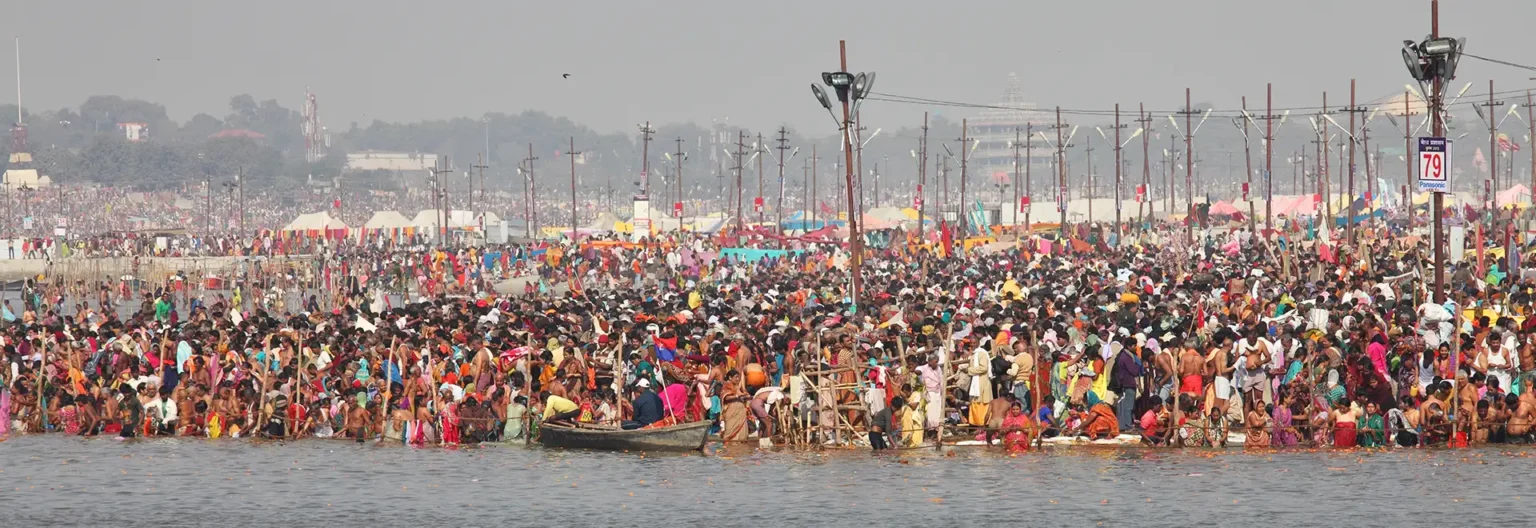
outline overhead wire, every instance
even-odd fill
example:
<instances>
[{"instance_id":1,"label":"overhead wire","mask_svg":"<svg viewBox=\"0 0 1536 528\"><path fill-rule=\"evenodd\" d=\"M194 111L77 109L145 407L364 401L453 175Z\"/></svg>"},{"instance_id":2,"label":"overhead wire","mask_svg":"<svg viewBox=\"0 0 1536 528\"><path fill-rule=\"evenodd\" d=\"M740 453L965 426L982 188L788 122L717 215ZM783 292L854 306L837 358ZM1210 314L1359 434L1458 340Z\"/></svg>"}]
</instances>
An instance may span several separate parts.
<instances>
[{"instance_id":1,"label":"overhead wire","mask_svg":"<svg viewBox=\"0 0 1536 528\"><path fill-rule=\"evenodd\" d=\"M877 92L872 92L867 100L900 104L929 105L934 106L991 110L1048 112L1056 111L1053 109L1041 109L1021 108L997 104L985 104L946 100ZM1495 101L1514 102L1524 102L1526 93L1534 88L1522 88L1517 89L1497 91L1493 93ZM1062 115L1084 116L1112 116L1116 113L1111 109L1060 108ZM1317 113L1324 110L1323 105L1274 108L1270 110L1277 115L1287 111L1295 113ZM1242 117L1245 112L1241 109L1220 109L1210 108L1211 117ZM1145 111L1150 115L1176 115L1184 111L1183 109L1171 110L1150 109ZM1398 94L1393 94L1372 99L1356 104L1375 105L1384 103ZM1248 109L1246 114L1253 117L1259 109ZM1339 104L1329 108L1337 109L1347 105ZM1422 95L1415 93L1414 98L1421 101Z\"/></svg>"}]
</instances>

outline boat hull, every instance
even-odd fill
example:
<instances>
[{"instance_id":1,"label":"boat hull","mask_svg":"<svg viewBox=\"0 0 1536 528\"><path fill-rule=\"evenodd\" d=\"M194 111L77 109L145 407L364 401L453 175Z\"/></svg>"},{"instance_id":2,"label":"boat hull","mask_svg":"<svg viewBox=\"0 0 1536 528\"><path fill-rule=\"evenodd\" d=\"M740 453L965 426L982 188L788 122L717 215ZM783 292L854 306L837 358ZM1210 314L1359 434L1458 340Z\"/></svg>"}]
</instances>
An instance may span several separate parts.
<instances>
[{"instance_id":1,"label":"boat hull","mask_svg":"<svg viewBox=\"0 0 1536 528\"><path fill-rule=\"evenodd\" d=\"M572 448L619 451L688 451L700 449L706 441L711 422L697 422L653 429L624 430L597 428L580 428L551 424L541 425L538 441L546 447Z\"/></svg>"}]
</instances>

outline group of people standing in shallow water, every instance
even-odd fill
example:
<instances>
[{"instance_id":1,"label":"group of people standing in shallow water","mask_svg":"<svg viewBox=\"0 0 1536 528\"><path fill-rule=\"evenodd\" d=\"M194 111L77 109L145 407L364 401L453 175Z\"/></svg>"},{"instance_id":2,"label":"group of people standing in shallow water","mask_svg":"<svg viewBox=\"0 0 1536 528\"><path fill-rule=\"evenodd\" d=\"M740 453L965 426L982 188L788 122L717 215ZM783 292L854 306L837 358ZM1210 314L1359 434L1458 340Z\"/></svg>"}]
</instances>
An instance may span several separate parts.
<instances>
[{"instance_id":1,"label":"group of people standing in shallow water","mask_svg":"<svg viewBox=\"0 0 1536 528\"><path fill-rule=\"evenodd\" d=\"M1066 239L1036 235L967 252L893 241L866 253L856 305L848 288L847 253L839 244L791 245L756 236L732 253L713 239L692 233L637 243L597 240L509 249L538 280L498 295L481 268L502 264L464 248L361 248L359 253L389 266L329 258L339 276L310 281L310 295L327 300L284 305L218 296L187 303L185 317L169 294L157 294L136 311L89 308L91 299L29 297L1 331L0 434L47 432L85 435L383 439L416 445L528 440L548 421L637 429L709 419L723 440L913 447L971 439L1021 450L1055 437L1183 446L1428 446L1530 441L1536 419L1536 323L1532 281L1488 267L1453 265L1447 303L1430 301L1426 244L1383 228L1356 230L1357 243L1329 242L1290 232L1263 237L1239 229L1187 239L1180 230L1083 230ZM431 296L394 307L379 294L404 283Z\"/></svg>"}]
</instances>

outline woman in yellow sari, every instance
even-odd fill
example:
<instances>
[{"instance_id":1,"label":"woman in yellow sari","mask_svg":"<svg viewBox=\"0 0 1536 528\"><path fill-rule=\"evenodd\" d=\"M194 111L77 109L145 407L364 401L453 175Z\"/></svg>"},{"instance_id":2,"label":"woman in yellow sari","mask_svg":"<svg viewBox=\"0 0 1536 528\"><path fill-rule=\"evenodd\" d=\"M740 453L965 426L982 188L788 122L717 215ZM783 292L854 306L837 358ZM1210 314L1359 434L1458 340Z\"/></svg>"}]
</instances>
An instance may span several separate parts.
<instances>
[{"instance_id":1,"label":"woman in yellow sari","mask_svg":"<svg viewBox=\"0 0 1536 528\"><path fill-rule=\"evenodd\" d=\"M720 389L722 411L720 416L722 424L721 435L723 441L731 442L747 441L747 418L748 414L746 402L749 398L741 388L741 375L739 371L733 369L727 372L725 381Z\"/></svg>"}]
</instances>

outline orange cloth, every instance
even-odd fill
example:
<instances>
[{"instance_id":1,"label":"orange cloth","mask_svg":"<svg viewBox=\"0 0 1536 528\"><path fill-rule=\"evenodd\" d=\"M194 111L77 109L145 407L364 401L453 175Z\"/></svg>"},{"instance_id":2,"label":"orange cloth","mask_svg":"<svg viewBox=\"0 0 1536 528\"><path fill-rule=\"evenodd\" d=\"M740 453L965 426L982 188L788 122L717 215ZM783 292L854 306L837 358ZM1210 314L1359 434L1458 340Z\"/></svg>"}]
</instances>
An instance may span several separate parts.
<instances>
[{"instance_id":1,"label":"orange cloth","mask_svg":"<svg viewBox=\"0 0 1536 528\"><path fill-rule=\"evenodd\" d=\"M1085 419L1084 433L1092 439L1117 437L1120 433L1118 421L1113 409L1107 404L1102 402L1092 406Z\"/></svg>"}]
</instances>

